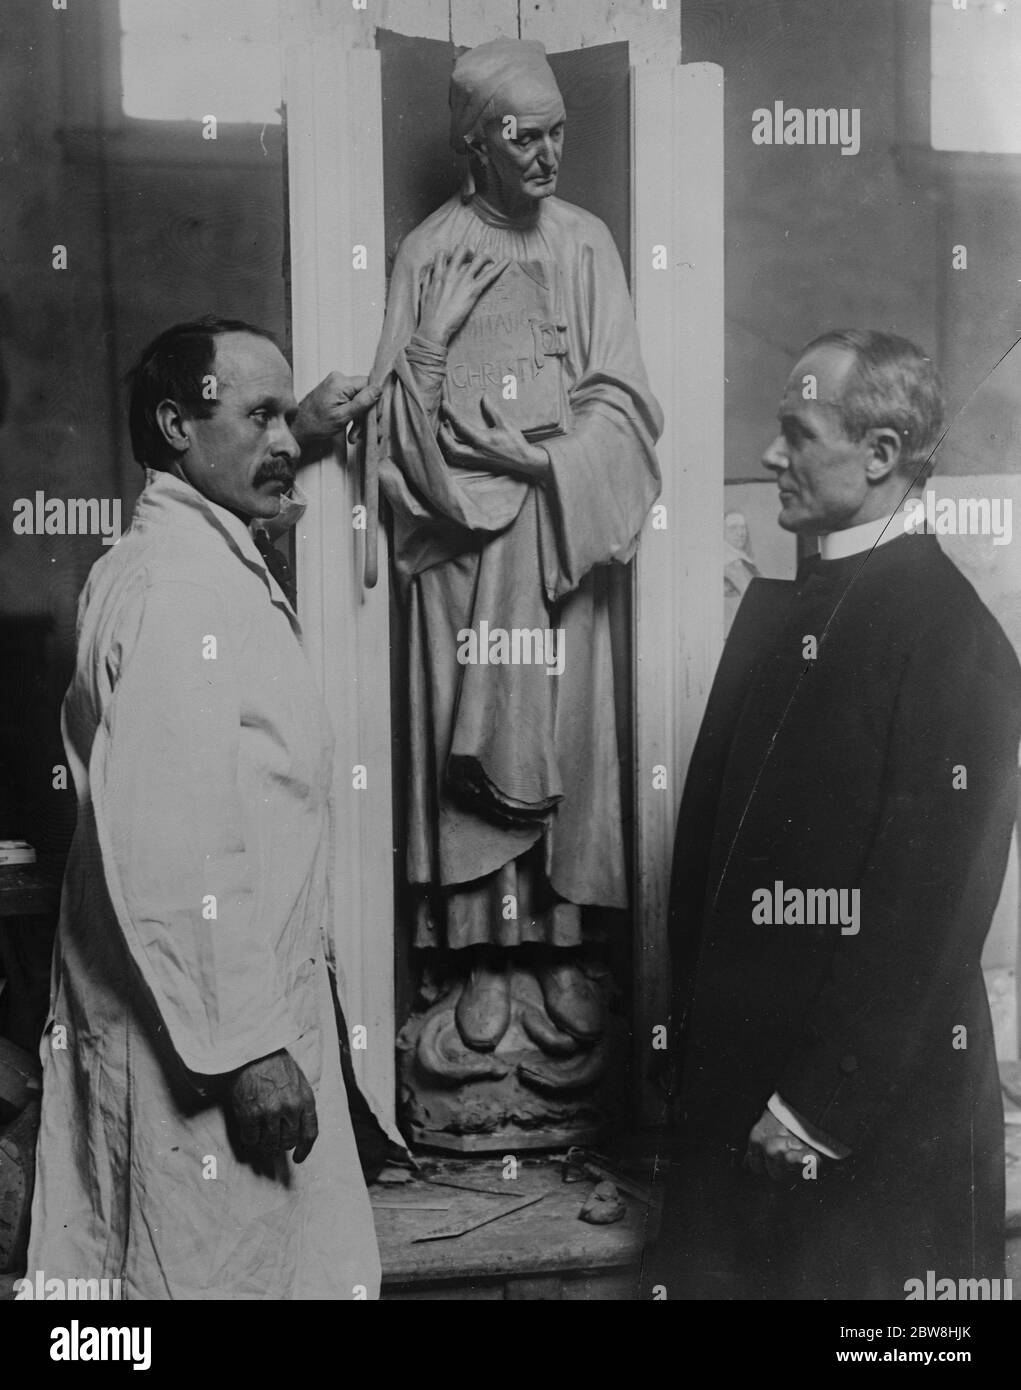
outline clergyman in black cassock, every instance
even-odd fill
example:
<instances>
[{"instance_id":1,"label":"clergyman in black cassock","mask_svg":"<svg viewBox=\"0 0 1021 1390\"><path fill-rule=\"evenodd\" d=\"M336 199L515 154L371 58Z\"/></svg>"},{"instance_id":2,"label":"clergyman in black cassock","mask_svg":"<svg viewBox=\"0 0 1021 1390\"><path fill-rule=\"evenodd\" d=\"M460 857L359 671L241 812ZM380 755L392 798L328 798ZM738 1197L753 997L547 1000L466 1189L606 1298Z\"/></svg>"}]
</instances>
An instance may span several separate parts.
<instances>
[{"instance_id":1,"label":"clergyman in black cassock","mask_svg":"<svg viewBox=\"0 0 1021 1390\"><path fill-rule=\"evenodd\" d=\"M996 1279L1003 1275L1003 1122L992 1030L980 959L1003 877L1016 808L1021 672L1004 632L931 534L905 534L904 517L883 502L904 492L899 473L831 446L826 430L843 432L840 398L909 344L881 334L830 335L794 369L781 412L781 436L763 461L778 473L784 527L824 535L822 554L802 563L796 581L753 580L727 642L691 762L678 823L670 911L675 1027L681 1025L678 1160L673 1166L661 1238L648 1271L672 1299L904 1299L919 1278ZM825 921L809 925L803 895L809 889L837 889ZM864 465L866 515L846 500L855 457ZM819 377L819 406L800 405L806 365Z\"/></svg>"}]
</instances>

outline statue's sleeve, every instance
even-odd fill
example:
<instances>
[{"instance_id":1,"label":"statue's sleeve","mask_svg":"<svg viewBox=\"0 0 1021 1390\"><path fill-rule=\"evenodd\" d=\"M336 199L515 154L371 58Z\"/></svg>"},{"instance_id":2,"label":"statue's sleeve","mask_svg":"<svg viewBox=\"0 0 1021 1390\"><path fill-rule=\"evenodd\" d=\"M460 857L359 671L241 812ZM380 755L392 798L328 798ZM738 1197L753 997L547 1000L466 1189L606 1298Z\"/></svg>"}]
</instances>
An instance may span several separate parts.
<instances>
[{"instance_id":1,"label":"statue's sleeve","mask_svg":"<svg viewBox=\"0 0 1021 1390\"><path fill-rule=\"evenodd\" d=\"M413 343L418 317L421 268L439 248L426 245L413 235L399 249L390 284L385 323L371 379L384 384L381 401L382 445L381 484L394 515L398 565L405 570L417 571L472 546L474 535L499 533L514 521L528 492L528 485L518 479L450 469L435 436L443 378L436 350L418 339Z\"/></svg>"},{"instance_id":2,"label":"statue's sleeve","mask_svg":"<svg viewBox=\"0 0 1021 1390\"><path fill-rule=\"evenodd\" d=\"M543 540L543 572L548 598L554 600L571 591L593 566L613 561L624 563L634 554L641 527L660 490L660 474L654 446L662 429L662 412L650 389L643 366L633 312L620 260L607 228L601 229L582 246L565 294L573 350L579 357L579 372L569 392L572 421L569 433L542 441L552 464L552 477L545 489Z\"/></svg>"}]
</instances>

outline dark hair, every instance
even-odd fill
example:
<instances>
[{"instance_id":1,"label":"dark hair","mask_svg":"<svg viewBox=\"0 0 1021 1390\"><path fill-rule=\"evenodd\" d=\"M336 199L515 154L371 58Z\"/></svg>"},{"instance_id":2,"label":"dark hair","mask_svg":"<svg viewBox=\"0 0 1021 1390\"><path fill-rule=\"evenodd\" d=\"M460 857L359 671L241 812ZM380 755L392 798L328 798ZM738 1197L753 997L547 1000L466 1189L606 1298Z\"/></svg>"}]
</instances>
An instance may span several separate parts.
<instances>
[{"instance_id":1,"label":"dark hair","mask_svg":"<svg viewBox=\"0 0 1021 1390\"><path fill-rule=\"evenodd\" d=\"M934 466L933 454L942 434L944 411L942 383L931 358L908 339L874 330L849 329L824 333L806 346L802 355L815 348L830 345L846 348L854 354L856 366L849 376L840 401L833 403L848 438L858 443L870 428L887 427L896 430L903 443L898 471L919 482L926 478Z\"/></svg>"},{"instance_id":2,"label":"dark hair","mask_svg":"<svg viewBox=\"0 0 1021 1390\"><path fill-rule=\"evenodd\" d=\"M163 468L170 452L156 419L156 409L163 400L174 400L190 418L208 419L218 402L203 395L204 379L213 373L217 337L227 333L244 333L263 338L278 345L273 333L244 321L209 316L177 324L164 331L147 346L125 377L129 392L129 430L133 457L144 467Z\"/></svg>"}]
</instances>

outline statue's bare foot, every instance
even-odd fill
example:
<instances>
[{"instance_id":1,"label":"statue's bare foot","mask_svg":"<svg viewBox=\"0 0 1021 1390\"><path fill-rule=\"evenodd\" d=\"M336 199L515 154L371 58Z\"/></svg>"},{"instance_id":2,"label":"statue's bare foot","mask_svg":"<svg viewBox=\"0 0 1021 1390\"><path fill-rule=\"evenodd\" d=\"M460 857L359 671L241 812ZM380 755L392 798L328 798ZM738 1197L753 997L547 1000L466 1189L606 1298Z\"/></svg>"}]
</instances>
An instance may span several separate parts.
<instances>
[{"instance_id":1,"label":"statue's bare foot","mask_svg":"<svg viewBox=\"0 0 1021 1390\"><path fill-rule=\"evenodd\" d=\"M471 971L455 1009L455 1018L460 1035L466 1045L476 1051L491 1051L497 1046L509 1027L511 1015L509 973L505 970L479 965Z\"/></svg>"},{"instance_id":2,"label":"statue's bare foot","mask_svg":"<svg viewBox=\"0 0 1021 1390\"><path fill-rule=\"evenodd\" d=\"M582 1042L595 1042L604 1032L603 1004L599 991L575 963L569 961L540 966L536 972L550 1019L562 1030Z\"/></svg>"},{"instance_id":3,"label":"statue's bare foot","mask_svg":"<svg viewBox=\"0 0 1021 1390\"><path fill-rule=\"evenodd\" d=\"M475 1051L464 1051L457 1030L452 1022L449 1009L434 1014L422 1029L418 1044L418 1063L427 1076L444 1084L454 1085L491 1079L500 1080L508 1074L508 1068L495 1057L481 1057Z\"/></svg>"},{"instance_id":4,"label":"statue's bare foot","mask_svg":"<svg viewBox=\"0 0 1021 1390\"><path fill-rule=\"evenodd\" d=\"M558 1029L539 1008L527 1007L522 1010L521 1023L526 1035L545 1052L554 1056L572 1056L578 1051L579 1045L578 1041L570 1035Z\"/></svg>"}]
</instances>

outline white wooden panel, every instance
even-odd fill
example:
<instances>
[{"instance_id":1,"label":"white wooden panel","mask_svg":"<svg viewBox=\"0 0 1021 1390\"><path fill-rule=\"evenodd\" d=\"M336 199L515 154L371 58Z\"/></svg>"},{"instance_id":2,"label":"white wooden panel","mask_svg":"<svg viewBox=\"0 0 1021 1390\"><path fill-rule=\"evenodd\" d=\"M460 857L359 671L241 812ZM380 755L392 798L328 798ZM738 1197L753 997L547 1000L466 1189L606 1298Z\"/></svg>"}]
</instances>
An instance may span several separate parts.
<instances>
[{"instance_id":1,"label":"white wooden panel","mask_svg":"<svg viewBox=\"0 0 1021 1390\"><path fill-rule=\"evenodd\" d=\"M638 67L651 63L669 67L680 62L680 0L662 0L665 9L653 9L650 0L608 0L597 5L590 0L520 0L521 36L543 42L549 53L627 40L631 46L631 62Z\"/></svg>"},{"instance_id":2,"label":"white wooden panel","mask_svg":"<svg viewBox=\"0 0 1021 1390\"><path fill-rule=\"evenodd\" d=\"M450 36L449 0L367 0L368 9L372 17L373 27L380 27L406 35L445 40Z\"/></svg>"},{"instance_id":3,"label":"white wooden panel","mask_svg":"<svg viewBox=\"0 0 1021 1390\"><path fill-rule=\"evenodd\" d=\"M518 37L518 0L450 0L450 27L452 40L457 46L472 47L500 36L514 38Z\"/></svg>"},{"instance_id":4,"label":"white wooden panel","mask_svg":"<svg viewBox=\"0 0 1021 1390\"><path fill-rule=\"evenodd\" d=\"M372 26L368 6L378 9L383 0L367 0L366 11L356 11L349 0L294 0L278 0L282 47L328 41L343 42L345 46L367 46L363 41Z\"/></svg>"},{"instance_id":5,"label":"white wooden panel","mask_svg":"<svg viewBox=\"0 0 1021 1390\"><path fill-rule=\"evenodd\" d=\"M538 40L544 44L548 52L563 51L582 47L585 28L585 8L590 12L588 26L591 31L593 24L592 12L595 11L597 26L605 28L602 5L585 4L584 0L522 0L520 6L521 38Z\"/></svg>"},{"instance_id":6,"label":"white wooden panel","mask_svg":"<svg viewBox=\"0 0 1021 1390\"><path fill-rule=\"evenodd\" d=\"M602 27L604 37L590 38L586 42L608 42L626 39L630 42L632 63L638 67L647 65L674 66L681 62L681 0L663 0L664 9L654 9L648 0L612 0L606 9Z\"/></svg>"},{"instance_id":7,"label":"white wooden panel","mask_svg":"<svg viewBox=\"0 0 1021 1390\"><path fill-rule=\"evenodd\" d=\"M308 654L322 685L336 735L335 792L337 811L334 924L337 953L345 974L345 1008L349 1026L367 1028L367 1048L352 1052L360 1083L382 1118L392 1124L395 1095L393 949L394 920L388 600L386 583L369 592L362 587L363 533L352 528L352 506L360 500L360 484L340 445L337 456L303 471L299 482L310 503L296 538L299 609ZM296 392L300 396L332 369L358 375L368 370L382 323L385 296L379 55L350 47L346 31L304 33L291 27L285 53L292 286L292 330ZM368 270L353 270L352 246L367 247ZM358 764L367 770L367 789L354 790L351 771Z\"/></svg>"},{"instance_id":8,"label":"white wooden panel","mask_svg":"<svg viewBox=\"0 0 1021 1390\"><path fill-rule=\"evenodd\" d=\"M723 303L723 72L713 64L695 64L675 68L641 67L634 70L634 162L633 285L643 353L654 390L664 408L666 424L659 448L667 529L647 527L636 561L635 595L636 711L636 1033L645 1119L658 1119L656 1097L647 1082L652 1027L667 1022L669 976L665 932L674 831L684 777L722 645L724 308ZM666 247L668 270L653 269L654 247ZM667 789L654 789L655 768L666 768Z\"/></svg>"},{"instance_id":9,"label":"white wooden panel","mask_svg":"<svg viewBox=\"0 0 1021 1390\"><path fill-rule=\"evenodd\" d=\"M283 43L320 42L337 42L348 48L375 49L375 29L382 28L413 36L445 39L450 36L449 0L364 0L364 8L355 9L352 0L279 0Z\"/></svg>"}]
</instances>

